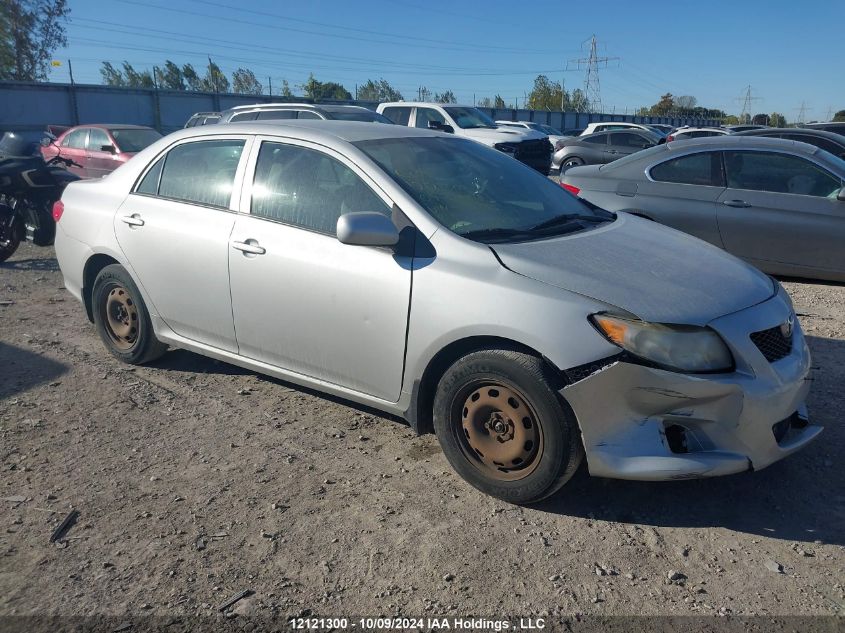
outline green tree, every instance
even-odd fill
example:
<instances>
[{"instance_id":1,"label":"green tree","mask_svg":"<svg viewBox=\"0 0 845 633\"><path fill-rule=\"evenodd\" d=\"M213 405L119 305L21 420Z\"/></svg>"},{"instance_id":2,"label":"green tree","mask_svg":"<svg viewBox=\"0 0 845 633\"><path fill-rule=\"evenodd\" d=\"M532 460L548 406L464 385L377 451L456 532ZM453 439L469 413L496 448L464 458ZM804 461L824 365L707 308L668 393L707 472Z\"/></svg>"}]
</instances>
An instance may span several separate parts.
<instances>
[{"instance_id":1,"label":"green tree","mask_svg":"<svg viewBox=\"0 0 845 633\"><path fill-rule=\"evenodd\" d=\"M163 68L158 68L159 87L164 89L177 90L186 90L186 85L182 70L179 66L170 60L166 60Z\"/></svg>"},{"instance_id":2,"label":"green tree","mask_svg":"<svg viewBox=\"0 0 845 633\"><path fill-rule=\"evenodd\" d=\"M503 98L498 94L497 94L494 99L494 103L493 107L497 109L503 109L507 108L507 107Z\"/></svg>"},{"instance_id":3,"label":"green tree","mask_svg":"<svg viewBox=\"0 0 845 633\"><path fill-rule=\"evenodd\" d=\"M442 93L435 94L434 101L440 103L457 103L457 100L454 94L451 90L447 90Z\"/></svg>"},{"instance_id":4,"label":"green tree","mask_svg":"<svg viewBox=\"0 0 845 633\"><path fill-rule=\"evenodd\" d=\"M181 68L182 75L186 88L191 91L203 91L204 89L203 81L191 64L186 64Z\"/></svg>"},{"instance_id":5,"label":"green tree","mask_svg":"<svg viewBox=\"0 0 845 633\"><path fill-rule=\"evenodd\" d=\"M46 79L50 61L55 50L67 44L64 24L70 11L66 0L0 0L0 80L33 81Z\"/></svg>"},{"instance_id":6,"label":"green tree","mask_svg":"<svg viewBox=\"0 0 845 633\"><path fill-rule=\"evenodd\" d=\"M585 112L588 110L589 104L586 96L581 89L574 89L571 95L568 109L577 112Z\"/></svg>"},{"instance_id":7,"label":"green tree","mask_svg":"<svg viewBox=\"0 0 845 633\"><path fill-rule=\"evenodd\" d=\"M289 84L289 83L286 79L282 79L282 87L280 92L280 96L286 97L290 97L294 96Z\"/></svg>"},{"instance_id":8,"label":"green tree","mask_svg":"<svg viewBox=\"0 0 845 633\"><path fill-rule=\"evenodd\" d=\"M657 104L653 105L650 109L650 114L654 116L665 116L676 110L673 94L667 93L662 95Z\"/></svg>"},{"instance_id":9,"label":"green tree","mask_svg":"<svg viewBox=\"0 0 845 633\"><path fill-rule=\"evenodd\" d=\"M479 99L476 105L479 107L488 108L493 108L493 100L489 97L484 97Z\"/></svg>"},{"instance_id":10,"label":"green tree","mask_svg":"<svg viewBox=\"0 0 845 633\"><path fill-rule=\"evenodd\" d=\"M785 118L781 113L773 112L769 117L769 125L773 127L780 127L778 128L786 127L787 123Z\"/></svg>"},{"instance_id":11,"label":"green tree","mask_svg":"<svg viewBox=\"0 0 845 633\"><path fill-rule=\"evenodd\" d=\"M256 78L252 71L244 68L239 68L232 74L232 91L237 94L259 95L263 94L263 86Z\"/></svg>"},{"instance_id":12,"label":"green tree","mask_svg":"<svg viewBox=\"0 0 845 633\"><path fill-rule=\"evenodd\" d=\"M845 110L842 110L838 111L834 114L833 121L837 122L841 121L845 121Z\"/></svg>"},{"instance_id":13,"label":"green tree","mask_svg":"<svg viewBox=\"0 0 845 633\"><path fill-rule=\"evenodd\" d=\"M352 96L343 86L335 82L321 82L317 80L312 73L306 83L301 86L306 97L316 101L325 100L351 100Z\"/></svg>"},{"instance_id":14,"label":"green tree","mask_svg":"<svg viewBox=\"0 0 845 633\"><path fill-rule=\"evenodd\" d=\"M694 96L688 95L681 95L673 98L675 109L680 112L686 114L691 114L697 104L697 100Z\"/></svg>"},{"instance_id":15,"label":"green tree","mask_svg":"<svg viewBox=\"0 0 845 633\"><path fill-rule=\"evenodd\" d=\"M155 87L155 81L150 70L137 71L128 61L124 61L122 65L123 69L122 73L127 87L147 88L151 88Z\"/></svg>"},{"instance_id":16,"label":"green tree","mask_svg":"<svg viewBox=\"0 0 845 633\"><path fill-rule=\"evenodd\" d=\"M539 75L535 78L532 90L528 95L526 103L526 108L534 110L552 110L556 111L561 110L561 106L567 110L569 100L568 95L565 94L560 83L550 81L548 77L544 75Z\"/></svg>"},{"instance_id":17,"label":"green tree","mask_svg":"<svg viewBox=\"0 0 845 633\"><path fill-rule=\"evenodd\" d=\"M110 62L103 62L100 71L104 84L111 86L126 86L126 81L121 71L113 66Z\"/></svg>"},{"instance_id":18,"label":"green tree","mask_svg":"<svg viewBox=\"0 0 845 633\"><path fill-rule=\"evenodd\" d=\"M358 99L369 101L377 101L381 102L390 101L400 101L404 99L401 93L382 78L376 82L370 79L358 89Z\"/></svg>"},{"instance_id":19,"label":"green tree","mask_svg":"<svg viewBox=\"0 0 845 633\"><path fill-rule=\"evenodd\" d=\"M768 114L763 113L759 113L752 117L752 124L757 125L769 125L770 118Z\"/></svg>"},{"instance_id":20,"label":"green tree","mask_svg":"<svg viewBox=\"0 0 845 633\"><path fill-rule=\"evenodd\" d=\"M224 93L229 92L229 82L227 78L220 69L217 64L210 60L206 70L206 74L201 81L201 89L206 92L211 92Z\"/></svg>"}]
</instances>

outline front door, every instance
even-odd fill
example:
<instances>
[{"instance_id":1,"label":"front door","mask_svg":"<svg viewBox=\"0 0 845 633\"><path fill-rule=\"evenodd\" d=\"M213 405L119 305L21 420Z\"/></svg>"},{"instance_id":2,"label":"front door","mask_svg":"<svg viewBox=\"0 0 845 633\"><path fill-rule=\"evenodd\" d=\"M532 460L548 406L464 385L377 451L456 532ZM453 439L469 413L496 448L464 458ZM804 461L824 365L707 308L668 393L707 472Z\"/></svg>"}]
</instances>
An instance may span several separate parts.
<instances>
[{"instance_id":1,"label":"front door","mask_svg":"<svg viewBox=\"0 0 845 633\"><path fill-rule=\"evenodd\" d=\"M843 183L816 164L802 157L775 152L731 151L723 153L728 187L717 200L717 219L726 250L751 262L775 262L814 269L845 270L845 203L835 198Z\"/></svg>"},{"instance_id":2,"label":"front door","mask_svg":"<svg viewBox=\"0 0 845 633\"><path fill-rule=\"evenodd\" d=\"M151 167L118 211L114 219L116 237L137 280L151 301L150 310L158 314L174 332L191 340L232 352L236 351L229 287L228 261L229 239L236 217L232 200L237 171L245 143L242 137L187 142L177 145Z\"/></svg>"},{"instance_id":3,"label":"front door","mask_svg":"<svg viewBox=\"0 0 845 633\"><path fill-rule=\"evenodd\" d=\"M115 160L116 156L114 152L105 151L101 148L105 146L114 146L107 133L102 128L91 128L89 133L86 150L86 164L87 174L89 178L100 178L107 175L120 164Z\"/></svg>"},{"instance_id":4,"label":"front door","mask_svg":"<svg viewBox=\"0 0 845 633\"><path fill-rule=\"evenodd\" d=\"M391 206L384 193L377 193L373 183L365 181L364 174L340 156L314 146L264 141L257 152L254 184L245 191L241 208L251 213L238 215L229 245L229 263L233 311L239 354L303 375L391 401L397 401L401 389L411 282L411 258L396 255L391 249L340 244L335 235L337 219L346 212L373 211L391 215Z\"/></svg>"}]
</instances>

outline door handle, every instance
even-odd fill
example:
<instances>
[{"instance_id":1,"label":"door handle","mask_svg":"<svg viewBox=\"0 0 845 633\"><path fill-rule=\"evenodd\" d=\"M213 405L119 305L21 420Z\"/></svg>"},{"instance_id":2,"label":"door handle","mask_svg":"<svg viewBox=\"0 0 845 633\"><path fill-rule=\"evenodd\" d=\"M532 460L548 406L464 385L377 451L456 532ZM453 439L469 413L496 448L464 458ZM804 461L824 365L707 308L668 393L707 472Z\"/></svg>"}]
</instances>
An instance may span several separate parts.
<instances>
[{"instance_id":1,"label":"door handle","mask_svg":"<svg viewBox=\"0 0 845 633\"><path fill-rule=\"evenodd\" d=\"M256 240L248 240L244 242L236 241L231 241L231 246L235 249L241 251L246 254L257 255L261 255L266 253L266 249L258 244Z\"/></svg>"},{"instance_id":2,"label":"door handle","mask_svg":"<svg viewBox=\"0 0 845 633\"><path fill-rule=\"evenodd\" d=\"M732 207L741 208L747 208L752 206L751 204L743 200L726 200L722 204Z\"/></svg>"},{"instance_id":3,"label":"door handle","mask_svg":"<svg viewBox=\"0 0 845 633\"><path fill-rule=\"evenodd\" d=\"M121 221L128 225L133 226L144 226L145 222L138 214L134 214L127 216L122 216Z\"/></svg>"}]
</instances>

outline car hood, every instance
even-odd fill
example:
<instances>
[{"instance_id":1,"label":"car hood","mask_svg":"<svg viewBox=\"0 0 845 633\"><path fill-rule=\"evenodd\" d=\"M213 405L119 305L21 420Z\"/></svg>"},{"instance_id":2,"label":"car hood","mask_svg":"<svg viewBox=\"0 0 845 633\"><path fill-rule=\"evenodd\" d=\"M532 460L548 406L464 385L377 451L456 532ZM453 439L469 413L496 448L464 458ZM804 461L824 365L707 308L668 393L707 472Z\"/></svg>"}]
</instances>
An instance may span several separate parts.
<instances>
[{"instance_id":1,"label":"car hood","mask_svg":"<svg viewBox=\"0 0 845 633\"><path fill-rule=\"evenodd\" d=\"M775 289L772 280L754 268L716 247L677 231L621 212L615 221L589 230L545 240L515 244L490 244L504 266L518 274L613 305L649 322L683 324L704 326L714 319L760 303L773 296Z\"/></svg>"},{"instance_id":2,"label":"car hood","mask_svg":"<svg viewBox=\"0 0 845 633\"><path fill-rule=\"evenodd\" d=\"M534 130L523 130L500 128L493 129L487 128L470 128L462 130L463 135L491 146L497 143L506 142L517 143L526 140L530 140L546 138L546 136Z\"/></svg>"}]
</instances>

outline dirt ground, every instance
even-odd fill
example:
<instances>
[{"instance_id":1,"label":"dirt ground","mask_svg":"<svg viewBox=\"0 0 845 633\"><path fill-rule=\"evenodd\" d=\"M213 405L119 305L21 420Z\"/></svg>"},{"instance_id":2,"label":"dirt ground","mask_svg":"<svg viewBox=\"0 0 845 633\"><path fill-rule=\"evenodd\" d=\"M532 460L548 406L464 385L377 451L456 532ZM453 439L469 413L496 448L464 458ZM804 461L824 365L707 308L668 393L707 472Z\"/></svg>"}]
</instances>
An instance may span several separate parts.
<instances>
[{"instance_id":1,"label":"dirt ground","mask_svg":"<svg viewBox=\"0 0 845 633\"><path fill-rule=\"evenodd\" d=\"M845 285L785 281L807 332L816 370L809 405L811 416L827 427L819 442L763 471L710 480L646 483L591 479L583 468L555 499L533 509L514 507L480 494L451 471L433 435L417 437L404 423L185 351L172 351L150 367L130 368L109 357L80 305L65 290L52 250L24 245L0 270L0 615L220 616L217 607L234 593L250 590L228 617L357 616L367 615L452 616L517 614L560 622L579 615L843 615L845 611L845 388ZM72 508L80 517L57 544L50 535Z\"/></svg>"}]
</instances>

